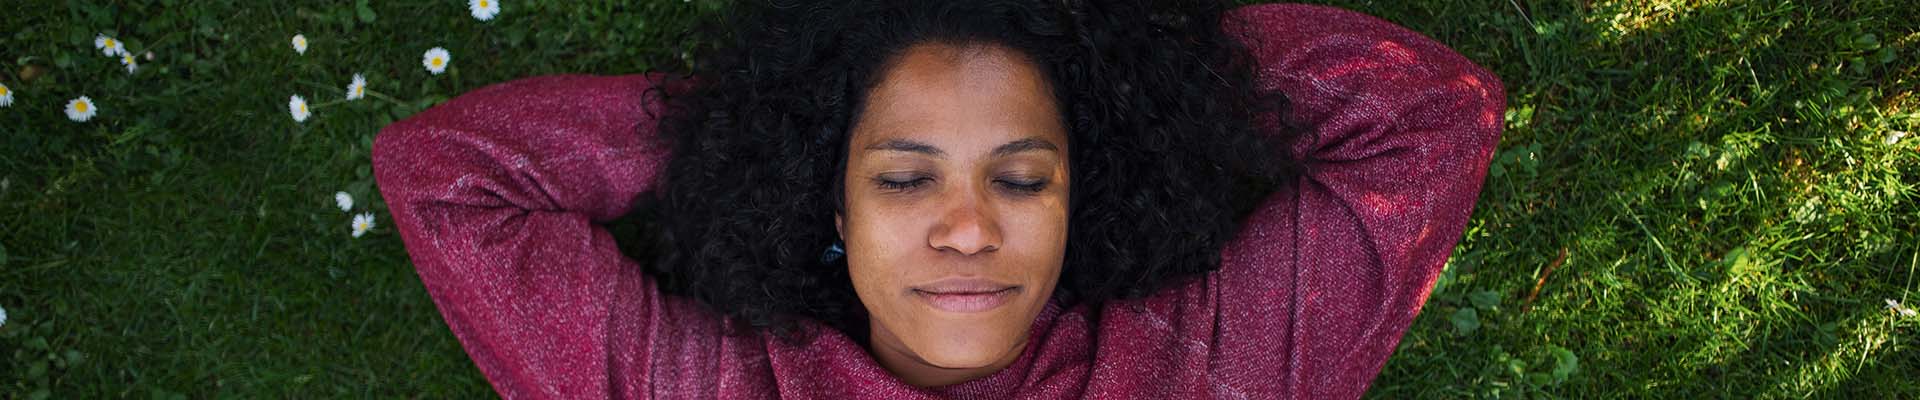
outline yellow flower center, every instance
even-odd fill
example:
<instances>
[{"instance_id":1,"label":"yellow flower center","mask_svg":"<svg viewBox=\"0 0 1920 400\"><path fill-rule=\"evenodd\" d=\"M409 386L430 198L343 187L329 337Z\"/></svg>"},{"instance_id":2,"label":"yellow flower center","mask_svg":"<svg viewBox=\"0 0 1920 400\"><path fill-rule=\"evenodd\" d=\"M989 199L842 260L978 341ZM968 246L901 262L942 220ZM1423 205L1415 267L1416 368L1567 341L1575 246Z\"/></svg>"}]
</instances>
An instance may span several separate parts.
<instances>
[{"instance_id":1,"label":"yellow flower center","mask_svg":"<svg viewBox=\"0 0 1920 400\"><path fill-rule=\"evenodd\" d=\"M9 89L3 86L0 86L0 95L5 95L9 93Z\"/></svg>"},{"instance_id":2,"label":"yellow flower center","mask_svg":"<svg viewBox=\"0 0 1920 400\"><path fill-rule=\"evenodd\" d=\"M108 48L112 48L116 47L116 41L113 39L108 38L105 42L106 47Z\"/></svg>"},{"instance_id":3,"label":"yellow flower center","mask_svg":"<svg viewBox=\"0 0 1920 400\"><path fill-rule=\"evenodd\" d=\"M83 113L87 111L89 107L88 103L84 102L78 102L75 106L76 111Z\"/></svg>"},{"instance_id":4,"label":"yellow flower center","mask_svg":"<svg viewBox=\"0 0 1920 400\"><path fill-rule=\"evenodd\" d=\"M483 0L478 3L480 8L489 8L489 2Z\"/></svg>"},{"instance_id":5,"label":"yellow flower center","mask_svg":"<svg viewBox=\"0 0 1920 400\"><path fill-rule=\"evenodd\" d=\"M432 61L433 66L438 67L442 66L444 62L444 60L440 58L434 58Z\"/></svg>"},{"instance_id":6,"label":"yellow flower center","mask_svg":"<svg viewBox=\"0 0 1920 400\"><path fill-rule=\"evenodd\" d=\"M308 111L307 105L303 103L299 105L299 108L302 113L307 113Z\"/></svg>"}]
</instances>

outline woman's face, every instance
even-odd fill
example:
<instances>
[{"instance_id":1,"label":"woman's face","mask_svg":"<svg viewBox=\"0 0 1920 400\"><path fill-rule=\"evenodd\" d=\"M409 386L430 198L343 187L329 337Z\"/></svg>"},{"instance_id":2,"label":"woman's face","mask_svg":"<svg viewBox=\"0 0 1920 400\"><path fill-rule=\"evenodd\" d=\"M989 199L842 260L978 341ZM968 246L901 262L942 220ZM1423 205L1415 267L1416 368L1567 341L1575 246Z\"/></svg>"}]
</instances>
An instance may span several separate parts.
<instances>
[{"instance_id":1,"label":"woman's face","mask_svg":"<svg viewBox=\"0 0 1920 400\"><path fill-rule=\"evenodd\" d=\"M1068 142L1059 109L1041 72L1025 56L1003 47L924 44L909 48L895 61L868 95L868 102L849 139L844 213L836 216L836 226L844 240L853 286L871 317L872 352L881 364L911 385L926 386L953 384L993 373L1015 361L1026 346L1031 325L1054 290L1062 268L1068 232Z\"/></svg>"}]
</instances>

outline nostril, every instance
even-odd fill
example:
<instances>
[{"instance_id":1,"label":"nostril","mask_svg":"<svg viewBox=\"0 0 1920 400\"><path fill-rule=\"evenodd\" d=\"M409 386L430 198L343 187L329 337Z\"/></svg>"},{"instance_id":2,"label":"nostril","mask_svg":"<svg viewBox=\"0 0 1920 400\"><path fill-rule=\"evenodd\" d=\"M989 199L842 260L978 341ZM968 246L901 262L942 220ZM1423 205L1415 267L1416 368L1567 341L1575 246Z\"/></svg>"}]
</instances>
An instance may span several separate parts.
<instances>
[{"instance_id":1,"label":"nostril","mask_svg":"<svg viewBox=\"0 0 1920 400\"><path fill-rule=\"evenodd\" d=\"M951 250L964 255L970 255L997 250L999 243L1002 239L996 222L988 209L984 208L984 203L959 204L946 210L928 237L928 246L938 250Z\"/></svg>"}]
</instances>

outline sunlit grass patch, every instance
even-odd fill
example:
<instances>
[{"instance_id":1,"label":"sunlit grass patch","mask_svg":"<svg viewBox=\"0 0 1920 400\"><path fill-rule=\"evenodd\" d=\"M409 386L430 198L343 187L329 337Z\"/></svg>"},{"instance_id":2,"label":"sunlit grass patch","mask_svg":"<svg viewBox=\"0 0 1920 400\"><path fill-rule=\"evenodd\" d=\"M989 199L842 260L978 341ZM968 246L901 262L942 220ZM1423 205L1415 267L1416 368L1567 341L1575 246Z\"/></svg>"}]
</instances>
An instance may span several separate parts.
<instances>
[{"instance_id":1,"label":"sunlit grass patch","mask_svg":"<svg viewBox=\"0 0 1920 400\"><path fill-rule=\"evenodd\" d=\"M1509 1L1470 6L1426 5L1394 10L1423 31L1453 33L1438 37L1505 77L1510 95L1509 127L1467 235L1449 266L1447 286L1437 290L1373 392L1383 398L1541 395L1560 397L1912 397L1920 392L1909 376L1920 367L1912 342L1916 321L1885 309L1884 300L1914 297L1912 261L1920 249L1915 189L1920 143L1899 133L1914 131L1914 33L1920 17L1910 6L1882 1L1834 3L1760 2L1629 2L1525 3L1529 18L1489 15L1483 10L1515 10ZM1561 347L1578 355L1580 371L1563 380L1551 375ZM1487 308L1483 293L1497 293L1504 305ZM1466 30L1459 20L1483 21ZM1467 309L1479 321L1463 324Z\"/></svg>"}]
</instances>

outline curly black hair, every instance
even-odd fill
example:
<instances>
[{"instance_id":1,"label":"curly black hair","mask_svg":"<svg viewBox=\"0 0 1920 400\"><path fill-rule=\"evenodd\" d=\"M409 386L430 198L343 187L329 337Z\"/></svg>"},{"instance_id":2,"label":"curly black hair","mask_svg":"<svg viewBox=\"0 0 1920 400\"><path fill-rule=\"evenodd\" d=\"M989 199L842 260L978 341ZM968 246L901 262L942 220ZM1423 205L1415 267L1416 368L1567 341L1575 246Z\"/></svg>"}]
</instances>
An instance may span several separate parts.
<instances>
[{"instance_id":1,"label":"curly black hair","mask_svg":"<svg viewBox=\"0 0 1920 400\"><path fill-rule=\"evenodd\" d=\"M1292 134L1256 132L1254 118L1281 112L1285 98L1255 89L1253 62L1242 44L1221 28L1227 4L1211 1L996 0L992 1L864 0L797 1L767 0L736 4L706 33L721 44L696 56L689 92L663 95L659 135L673 150L658 190L642 195L624 222L635 237L621 242L627 254L644 263L666 293L688 296L733 319L735 328L768 329L789 339L804 318L818 321L854 336L865 336L866 317L843 260L823 263L821 255L838 238L832 221L842 202L849 129L860 114L865 96L904 49L917 44L994 45L1016 50L1038 66L1049 81L1068 125L1071 191L1068 244L1056 299L1068 304L1145 296L1160 288L1218 268L1221 248L1237 234L1241 221L1296 168L1278 149Z\"/></svg>"}]
</instances>

